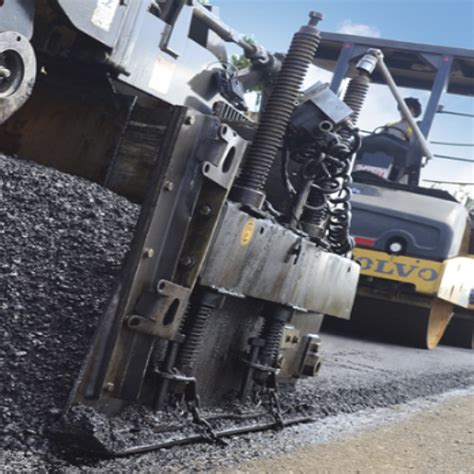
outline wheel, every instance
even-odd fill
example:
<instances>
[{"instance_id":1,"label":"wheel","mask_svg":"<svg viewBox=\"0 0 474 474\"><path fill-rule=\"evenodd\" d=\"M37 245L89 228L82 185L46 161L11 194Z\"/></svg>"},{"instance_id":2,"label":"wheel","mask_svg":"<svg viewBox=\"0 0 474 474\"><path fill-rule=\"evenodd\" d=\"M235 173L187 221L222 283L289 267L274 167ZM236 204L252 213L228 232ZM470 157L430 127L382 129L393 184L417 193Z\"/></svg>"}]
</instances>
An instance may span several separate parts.
<instances>
[{"instance_id":1,"label":"wheel","mask_svg":"<svg viewBox=\"0 0 474 474\"><path fill-rule=\"evenodd\" d=\"M423 328L418 335L418 338L420 342L420 347L424 346L428 349L433 349L439 344L449 324L453 315L454 308L453 304L436 298L434 301L430 311L426 318Z\"/></svg>"},{"instance_id":2,"label":"wheel","mask_svg":"<svg viewBox=\"0 0 474 474\"><path fill-rule=\"evenodd\" d=\"M427 349L434 349L440 341L451 319L453 312L453 304L434 298L430 308L358 296L355 303L350 323L346 325L344 332L350 331L359 335L373 337L391 342Z\"/></svg>"},{"instance_id":3,"label":"wheel","mask_svg":"<svg viewBox=\"0 0 474 474\"><path fill-rule=\"evenodd\" d=\"M441 342L444 344L474 350L474 315L471 316L472 319L467 319L459 317L455 314L444 335Z\"/></svg>"}]
</instances>

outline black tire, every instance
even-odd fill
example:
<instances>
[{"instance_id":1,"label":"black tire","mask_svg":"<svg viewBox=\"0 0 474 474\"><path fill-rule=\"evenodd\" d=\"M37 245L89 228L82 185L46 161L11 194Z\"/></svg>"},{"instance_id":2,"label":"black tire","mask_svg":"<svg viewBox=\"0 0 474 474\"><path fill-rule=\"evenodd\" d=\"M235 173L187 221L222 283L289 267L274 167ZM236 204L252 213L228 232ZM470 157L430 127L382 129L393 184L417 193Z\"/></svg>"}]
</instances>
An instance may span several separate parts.
<instances>
[{"instance_id":1,"label":"black tire","mask_svg":"<svg viewBox=\"0 0 474 474\"><path fill-rule=\"evenodd\" d=\"M441 342L443 344L473 350L474 348L474 314L471 319L460 318L455 315L449 325Z\"/></svg>"},{"instance_id":2,"label":"black tire","mask_svg":"<svg viewBox=\"0 0 474 474\"><path fill-rule=\"evenodd\" d=\"M358 296L356 299L350 321L343 321L332 318L326 318L322 329L332 332L356 334L363 337L367 337L404 345L426 349L434 349L440 341L446 329L452 314L452 305L434 298L431 308L427 308L411 305Z\"/></svg>"}]
</instances>

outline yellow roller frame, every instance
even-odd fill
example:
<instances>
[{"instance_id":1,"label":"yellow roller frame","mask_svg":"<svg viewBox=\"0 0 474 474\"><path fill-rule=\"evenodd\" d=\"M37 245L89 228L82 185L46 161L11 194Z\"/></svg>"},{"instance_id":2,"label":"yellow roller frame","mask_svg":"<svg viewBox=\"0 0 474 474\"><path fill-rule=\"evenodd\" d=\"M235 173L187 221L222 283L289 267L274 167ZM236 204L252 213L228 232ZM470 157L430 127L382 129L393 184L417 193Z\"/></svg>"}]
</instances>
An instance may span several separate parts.
<instances>
[{"instance_id":1,"label":"yellow roller frame","mask_svg":"<svg viewBox=\"0 0 474 474\"><path fill-rule=\"evenodd\" d=\"M414 285L417 293L436 296L440 299L465 308L471 307L470 298L474 289L474 256L456 257L440 262L404 256L391 255L384 252L360 248L355 248L353 252L355 259L361 264L361 274L368 276L391 280Z\"/></svg>"},{"instance_id":2,"label":"yellow roller frame","mask_svg":"<svg viewBox=\"0 0 474 474\"><path fill-rule=\"evenodd\" d=\"M391 255L383 252L361 248L355 248L353 252L355 258L361 264L361 274L366 276L395 281L413 285L417 293L433 297L431 307L412 312L409 319L410 337L415 339L417 346L432 349L437 346L446 329L453 314L454 304L469 309L474 289L474 256L464 257L456 257L440 262L404 256Z\"/></svg>"},{"instance_id":3,"label":"yellow roller frame","mask_svg":"<svg viewBox=\"0 0 474 474\"><path fill-rule=\"evenodd\" d=\"M436 295L439 284L439 280L443 270L443 263L424 259L420 259L404 256L391 255L384 252L360 248L353 249L354 258L361 264L361 275L369 276L401 282L414 285L417 292L429 295Z\"/></svg>"}]
</instances>

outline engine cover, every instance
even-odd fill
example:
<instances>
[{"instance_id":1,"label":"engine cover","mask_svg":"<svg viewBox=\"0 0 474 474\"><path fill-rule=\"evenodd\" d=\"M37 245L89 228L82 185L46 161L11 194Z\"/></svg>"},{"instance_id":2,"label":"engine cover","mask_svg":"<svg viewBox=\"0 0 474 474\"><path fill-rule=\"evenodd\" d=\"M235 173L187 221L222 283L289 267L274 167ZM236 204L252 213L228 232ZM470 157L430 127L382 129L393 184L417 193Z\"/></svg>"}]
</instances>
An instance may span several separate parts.
<instances>
[{"instance_id":1,"label":"engine cover","mask_svg":"<svg viewBox=\"0 0 474 474\"><path fill-rule=\"evenodd\" d=\"M353 197L352 201L353 215L351 230L353 236L366 238L371 249L388 252L390 244L394 242L400 242L403 250L399 253L409 256L441 261L445 259L459 255L468 220L467 210L459 203L441 199L436 197L418 194L407 190L393 189L361 183L356 183L353 187ZM364 246L363 240L358 244Z\"/></svg>"}]
</instances>

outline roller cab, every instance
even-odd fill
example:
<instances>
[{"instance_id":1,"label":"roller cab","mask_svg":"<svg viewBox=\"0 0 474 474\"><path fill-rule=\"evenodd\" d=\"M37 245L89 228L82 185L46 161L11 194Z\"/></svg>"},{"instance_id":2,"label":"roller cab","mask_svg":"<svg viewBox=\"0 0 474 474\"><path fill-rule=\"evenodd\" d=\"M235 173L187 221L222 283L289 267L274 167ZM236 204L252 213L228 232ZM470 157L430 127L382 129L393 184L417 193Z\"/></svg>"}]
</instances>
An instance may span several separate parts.
<instances>
[{"instance_id":1,"label":"roller cab","mask_svg":"<svg viewBox=\"0 0 474 474\"><path fill-rule=\"evenodd\" d=\"M430 160L439 158L431 152L427 142L436 114L444 112L440 102L445 92L470 98L474 93L474 54L471 50L328 33L323 38L316 64L335 72L331 85L332 90L339 91L346 74L355 77L357 64L367 47L375 48L383 54L385 63L392 76L392 84L381 69L376 69L371 78L372 83L381 84L390 89L404 118L409 123L413 135L404 137L391 133L389 128L382 126L364 136L354 164L353 205L351 232L355 239L354 256L361 265L361 276L355 305L351 318L350 330L359 331L403 343L431 349L436 347L448 327L454 328L447 333L463 334L461 345L472 347L472 312L467 309L472 302L473 276L472 257L472 218L465 207L447 192L420 187L422 168L430 166ZM404 103L395 86L429 91L429 97L423 105L424 113L415 119L408 109L408 116L403 110ZM329 317L325 322L326 326L342 325Z\"/></svg>"},{"instance_id":2,"label":"roller cab","mask_svg":"<svg viewBox=\"0 0 474 474\"><path fill-rule=\"evenodd\" d=\"M399 328L395 332L400 340L431 349L439 343L453 315L455 304L467 308L470 291L469 276L473 272L472 259L459 256L466 255L465 241L471 232L467 225L468 213L462 205L440 193L439 197L387 187L358 183L353 186L354 194L353 205L354 215L352 229L357 245L354 254L361 265L361 278L353 317L355 321L366 318L368 313L374 311L373 324L382 329L390 323L384 319L392 319Z\"/></svg>"}]
</instances>

